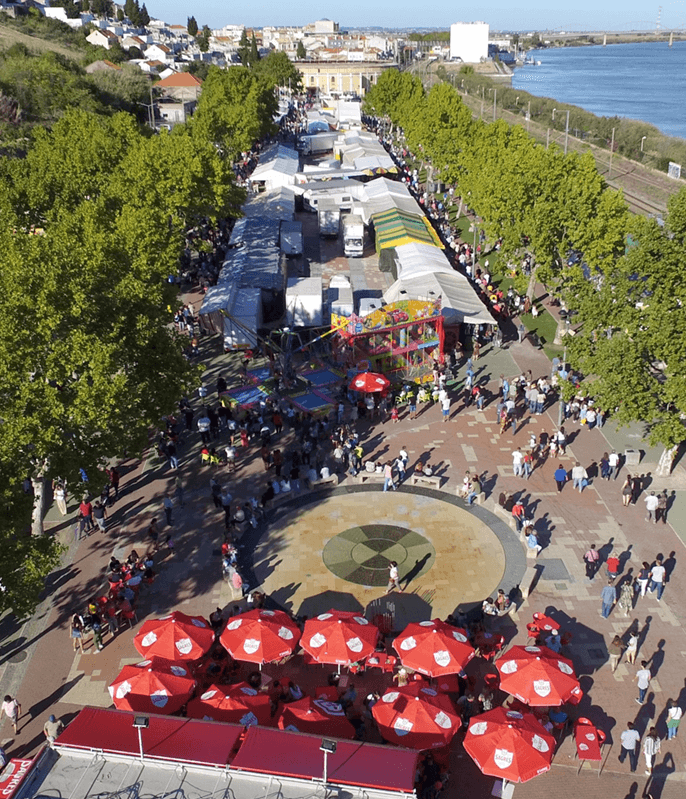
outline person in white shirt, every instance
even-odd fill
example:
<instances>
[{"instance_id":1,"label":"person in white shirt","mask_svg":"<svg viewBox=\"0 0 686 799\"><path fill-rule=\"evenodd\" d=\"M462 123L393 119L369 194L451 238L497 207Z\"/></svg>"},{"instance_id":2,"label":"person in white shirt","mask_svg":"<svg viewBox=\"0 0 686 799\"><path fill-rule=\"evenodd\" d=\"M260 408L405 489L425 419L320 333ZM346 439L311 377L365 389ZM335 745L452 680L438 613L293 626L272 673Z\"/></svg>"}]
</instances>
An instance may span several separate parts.
<instances>
[{"instance_id":1,"label":"person in white shirt","mask_svg":"<svg viewBox=\"0 0 686 799\"><path fill-rule=\"evenodd\" d=\"M678 729L683 713L682 709L677 705L675 701L670 699L668 703L668 713L666 722L668 734L667 735L667 740L670 740L676 737Z\"/></svg>"},{"instance_id":2,"label":"person in white shirt","mask_svg":"<svg viewBox=\"0 0 686 799\"><path fill-rule=\"evenodd\" d=\"M651 492L649 496L645 497L645 500L647 512L647 521L652 521L653 523L657 523L656 512L658 505L659 501L657 496L656 496L655 492Z\"/></svg>"},{"instance_id":3,"label":"person in white shirt","mask_svg":"<svg viewBox=\"0 0 686 799\"><path fill-rule=\"evenodd\" d=\"M522 467L524 456L519 447L512 453L513 471L515 476L522 476Z\"/></svg>"},{"instance_id":4,"label":"person in white shirt","mask_svg":"<svg viewBox=\"0 0 686 799\"><path fill-rule=\"evenodd\" d=\"M619 455L614 451L609 455L609 459L610 473L607 479L616 479L618 475L620 466L620 462Z\"/></svg>"},{"instance_id":5,"label":"person in white shirt","mask_svg":"<svg viewBox=\"0 0 686 799\"><path fill-rule=\"evenodd\" d=\"M657 601L659 602L661 599L664 591L666 578L666 571L662 562L662 558L658 557L650 572L650 592L653 593L657 590Z\"/></svg>"},{"instance_id":6,"label":"person in white shirt","mask_svg":"<svg viewBox=\"0 0 686 799\"><path fill-rule=\"evenodd\" d=\"M573 487L574 489L578 488L580 493L583 491L584 485L584 481L587 481L588 475L584 467L577 462L571 471L571 475L573 482Z\"/></svg>"},{"instance_id":7,"label":"person in white shirt","mask_svg":"<svg viewBox=\"0 0 686 799\"><path fill-rule=\"evenodd\" d=\"M636 729L635 731L633 722L628 722L626 730L622 732L620 736L621 748L618 760L623 763L627 755L629 756L630 765L632 773L636 771L638 760L637 744L640 742L640 735Z\"/></svg>"},{"instance_id":8,"label":"person in white shirt","mask_svg":"<svg viewBox=\"0 0 686 799\"><path fill-rule=\"evenodd\" d=\"M322 480L323 479L328 479L330 476L330 472L329 468L326 465L321 468L320 472Z\"/></svg>"},{"instance_id":9,"label":"person in white shirt","mask_svg":"<svg viewBox=\"0 0 686 799\"><path fill-rule=\"evenodd\" d=\"M390 593L394 589L402 593L402 589L399 583L399 573L397 563L398 562L392 561L389 564L389 580L387 588L386 593Z\"/></svg>"}]
</instances>

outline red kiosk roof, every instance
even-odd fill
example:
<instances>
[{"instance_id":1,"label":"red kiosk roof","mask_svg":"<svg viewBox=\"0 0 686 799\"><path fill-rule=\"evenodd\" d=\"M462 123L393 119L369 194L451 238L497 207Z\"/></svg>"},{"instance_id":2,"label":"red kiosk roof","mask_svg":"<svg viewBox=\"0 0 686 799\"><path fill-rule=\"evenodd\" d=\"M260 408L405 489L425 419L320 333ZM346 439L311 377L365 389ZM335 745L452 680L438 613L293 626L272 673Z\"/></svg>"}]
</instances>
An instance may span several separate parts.
<instances>
[{"instance_id":1,"label":"red kiosk roof","mask_svg":"<svg viewBox=\"0 0 686 799\"><path fill-rule=\"evenodd\" d=\"M243 731L242 725L211 722L150 714L145 714L149 721L149 727L141 730L144 755L149 758L220 767L226 766ZM138 756L139 752L138 732L133 726L133 718L139 714L123 711L88 707L83 709L57 739L55 745L86 750L101 750L106 753Z\"/></svg>"},{"instance_id":2,"label":"red kiosk roof","mask_svg":"<svg viewBox=\"0 0 686 799\"><path fill-rule=\"evenodd\" d=\"M328 783L356 785L377 789L409 793L413 791L417 756L417 752L400 748L337 740L337 751L328 756ZM231 768L303 779L321 779L323 775L323 753L320 749L322 737L307 735L269 728L251 727L237 755L232 762Z\"/></svg>"}]
</instances>

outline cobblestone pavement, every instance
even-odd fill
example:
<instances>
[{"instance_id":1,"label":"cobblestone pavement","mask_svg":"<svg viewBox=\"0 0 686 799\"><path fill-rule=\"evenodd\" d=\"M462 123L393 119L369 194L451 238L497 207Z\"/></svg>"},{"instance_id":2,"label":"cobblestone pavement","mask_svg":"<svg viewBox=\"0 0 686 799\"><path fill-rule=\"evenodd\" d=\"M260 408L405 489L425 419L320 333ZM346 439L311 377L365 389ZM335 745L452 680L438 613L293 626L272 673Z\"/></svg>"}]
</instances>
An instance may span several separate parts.
<instances>
[{"instance_id":1,"label":"cobblestone pavement","mask_svg":"<svg viewBox=\"0 0 686 799\"><path fill-rule=\"evenodd\" d=\"M359 422L366 457L394 456L402 445L409 451L411 465L428 453L444 479L440 490L453 499L466 468L481 472L490 501L504 490L522 498L535 519L544 548L536 565L544 567L533 593L500 627L510 643L523 643L532 611L545 610L574 635L567 651L578 669L585 695L575 713L589 718L608 734L607 758L600 778L587 763L579 776L570 736L561 741L551 772L515 789L518 796L632 797L679 798L686 792L684 735L664 743L652 778L643 775L643 759L635 776L617 760L619 735L628 721L635 721L642 734L654 723L665 739L665 709L669 697L686 706L684 606L679 599L686 592L686 554L673 524L647 524L642 496L635 508L621 506L620 481L605 482L592 475L600 456L623 439L612 427L591 431L568 424L569 444L565 457L539 465L528 481L512 475L511 454L516 446L526 446L530 434L554 430L558 408L524 419L516 434L499 434L493 407L465 410L455 391L450 422L443 423L439 407L424 407L415 423L403 416L398 424ZM175 608L206 615L214 608L243 603L220 578L220 546L223 534L222 514L213 507L209 490L210 468L200 466L198 433L193 431L182 444L180 473L185 485L185 506L174 510L175 555L160 560L158 580L141 596L135 629L122 631L97 654L89 644L83 656L72 653L67 626L69 617L106 588L104 577L108 557L146 548L145 530L152 516L163 518L161 499L176 474L149 452L143 460L123 462L122 495L110 515L108 531L76 542L73 531L74 505L66 522L51 508L46 526L69 547L60 569L51 577L36 615L21 625L2 619L1 692L17 694L24 711L17 737L3 719L0 740L11 756L35 754L42 741L42 725L51 711L68 721L84 704L110 706L106 688L124 664L139 660L131 642L141 621ZM652 594L640 599L628 618L615 608L607 621L600 616L601 574L590 583L584 576L582 555L592 542L606 555L613 548L622 553L622 574L635 574L642 560L652 561L659 552L666 556L670 579L661 603ZM307 594L307 571L298 566L304 532L278 523L246 543L255 547L254 571L278 603L297 612L289 586L301 572L298 602ZM416 585L407 588L428 615L443 615L464 600L466 582L489 585L490 575L446 576L439 572L452 551L460 525L445 523L437 530L423 529L441 564L423 573ZM526 342L484 355L477 363L480 378L494 387L500 372L513 376L528 368L537 376L550 370L544 354ZM645 704L637 706L634 667L622 663L614 674L609 667L606 646L615 634L624 635L635 619L641 631L638 660L648 659L653 676ZM453 745L450 796L487 797L495 780L482 776L459 745ZM265 475L257 446L241 452L236 473L220 472L222 481L230 483L235 498L261 492ZM344 591L345 582L326 583L320 554L327 539L323 515L309 561L320 577L312 583L321 604L330 601L329 590ZM235 378L235 358L220 353L218 341L205 340L201 346L210 387L220 371ZM560 461L569 470L577 459L590 471L592 483L580 494L569 484L558 494L552 474ZM650 486L682 489L685 473L678 465L674 475ZM360 678L360 697L379 677ZM649 481L656 464L645 461L639 468ZM357 509L347 528L367 522ZM311 681L296 662L288 671ZM380 598L384 588L367 592L363 599ZM356 584L348 583L353 602L358 602ZM476 570L489 570L487 546L485 559ZM285 433L279 444L287 447L290 434ZM374 503L372 490L362 495Z\"/></svg>"}]
</instances>

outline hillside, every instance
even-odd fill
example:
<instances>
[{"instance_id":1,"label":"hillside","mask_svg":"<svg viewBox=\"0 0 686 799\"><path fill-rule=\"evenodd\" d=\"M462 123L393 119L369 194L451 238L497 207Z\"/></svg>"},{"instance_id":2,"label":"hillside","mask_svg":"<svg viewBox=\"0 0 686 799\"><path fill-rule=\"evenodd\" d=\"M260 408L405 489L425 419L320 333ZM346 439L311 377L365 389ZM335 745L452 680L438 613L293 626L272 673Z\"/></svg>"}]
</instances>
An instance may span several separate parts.
<instances>
[{"instance_id":1,"label":"hillside","mask_svg":"<svg viewBox=\"0 0 686 799\"><path fill-rule=\"evenodd\" d=\"M56 41L54 37L50 39L34 34L24 33L12 24L0 18L0 51L4 51L18 43L23 45L33 52L53 51L67 57L79 60L83 58L84 48L73 46ZM46 36L51 35L46 31Z\"/></svg>"}]
</instances>

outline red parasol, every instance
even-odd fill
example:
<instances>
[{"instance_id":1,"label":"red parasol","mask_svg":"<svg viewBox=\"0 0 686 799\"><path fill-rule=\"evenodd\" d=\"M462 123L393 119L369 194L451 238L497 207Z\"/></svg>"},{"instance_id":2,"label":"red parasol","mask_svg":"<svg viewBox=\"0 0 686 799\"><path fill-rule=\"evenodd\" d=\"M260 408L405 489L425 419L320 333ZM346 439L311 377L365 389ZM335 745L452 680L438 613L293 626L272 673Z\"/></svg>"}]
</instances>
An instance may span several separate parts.
<instances>
[{"instance_id":1,"label":"red parasol","mask_svg":"<svg viewBox=\"0 0 686 799\"><path fill-rule=\"evenodd\" d=\"M435 620L409 624L392 644L400 656L403 665L416 671L433 677L460 672L475 655L474 649L469 643L466 632L462 629L456 628L440 620Z\"/></svg>"},{"instance_id":2,"label":"red parasol","mask_svg":"<svg viewBox=\"0 0 686 799\"><path fill-rule=\"evenodd\" d=\"M524 714L501 707L492 710L472 718L464 740L464 748L484 774L501 778L513 782L525 782L549 770L554 752L555 740L532 713Z\"/></svg>"},{"instance_id":3,"label":"red parasol","mask_svg":"<svg viewBox=\"0 0 686 799\"><path fill-rule=\"evenodd\" d=\"M546 647L526 646L514 646L496 664L501 676L500 688L530 706L558 706L568 701L577 701L583 696L571 661L563 657Z\"/></svg>"},{"instance_id":4,"label":"red parasol","mask_svg":"<svg viewBox=\"0 0 686 799\"><path fill-rule=\"evenodd\" d=\"M186 665L159 657L153 657L137 664L125 666L109 688L110 695L117 709L143 713L175 713L187 702L196 687L196 682Z\"/></svg>"},{"instance_id":5,"label":"red parasol","mask_svg":"<svg viewBox=\"0 0 686 799\"><path fill-rule=\"evenodd\" d=\"M188 703L187 712L188 717L206 719L223 722L239 723L245 726L262 725L269 725L271 721L271 713L270 700L268 694L259 692L244 682L236 684L221 686L213 684L205 692Z\"/></svg>"},{"instance_id":6,"label":"red parasol","mask_svg":"<svg viewBox=\"0 0 686 799\"><path fill-rule=\"evenodd\" d=\"M219 640L235 660L262 664L279 660L293 653L300 637L300 631L294 621L284 611L255 609L230 619Z\"/></svg>"},{"instance_id":7,"label":"red parasol","mask_svg":"<svg viewBox=\"0 0 686 799\"><path fill-rule=\"evenodd\" d=\"M366 393L376 393L386 391L390 385L390 381L383 375L375 372L365 372L357 375L351 382L348 390Z\"/></svg>"},{"instance_id":8,"label":"red parasol","mask_svg":"<svg viewBox=\"0 0 686 799\"><path fill-rule=\"evenodd\" d=\"M214 633L207 621L201 617L192 617L180 612L176 611L167 616L144 623L133 641L135 647L145 658L155 655L172 660L196 660L208 651L214 640Z\"/></svg>"},{"instance_id":9,"label":"red parasol","mask_svg":"<svg viewBox=\"0 0 686 799\"><path fill-rule=\"evenodd\" d=\"M363 660L374 651L379 633L378 628L370 624L367 619L355 612L333 610L306 621L301 641L301 647L319 663L345 665Z\"/></svg>"},{"instance_id":10,"label":"red parasol","mask_svg":"<svg viewBox=\"0 0 686 799\"><path fill-rule=\"evenodd\" d=\"M280 729L316 735L325 735L337 738L352 739L355 734L355 729L347 718L341 705L337 702L328 701L323 699L314 699L307 696L300 700L284 705L278 718L277 725Z\"/></svg>"},{"instance_id":11,"label":"red parasol","mask_svg":"<svg viewBox=\"0 0 686 799\"><path fill-rule=\"evenodd\" d=\"M423 683L414 682L402 687L388 689L372 709L373 716L379 726L380 734L389 742L413 749L427 749L447 745L460 727L460 719L448 697Z\"/></svg>"}]
</instances>

